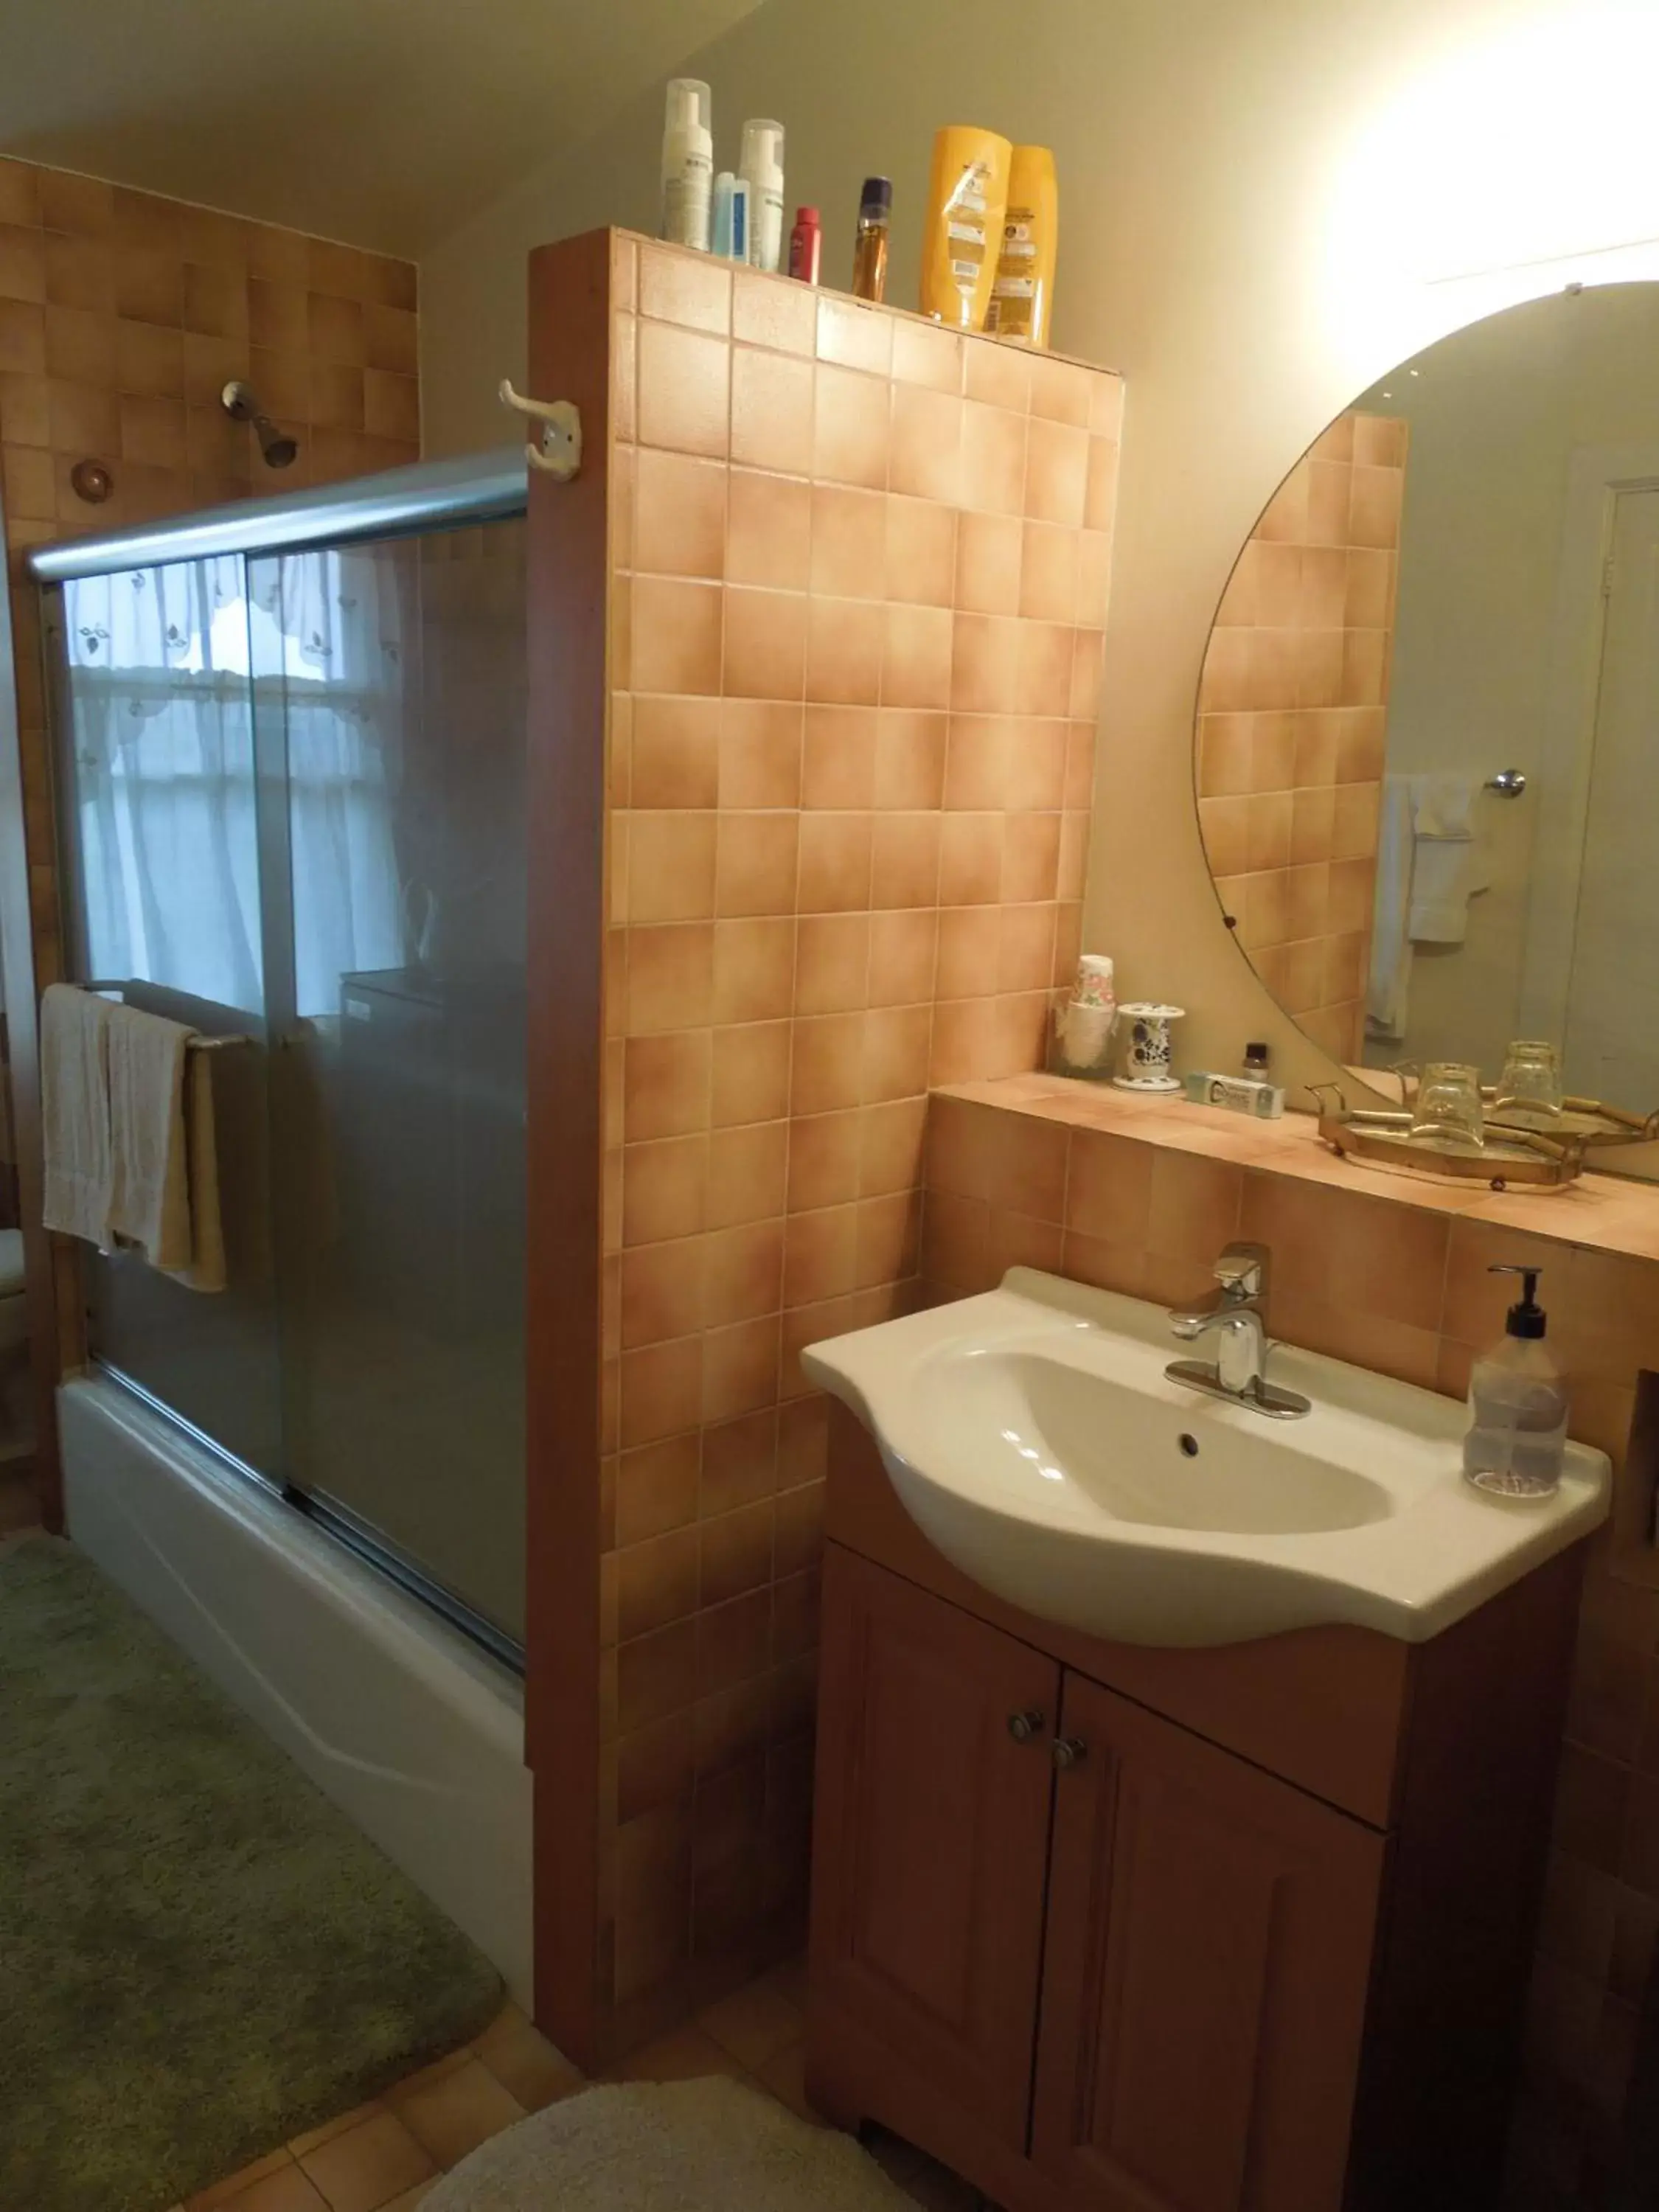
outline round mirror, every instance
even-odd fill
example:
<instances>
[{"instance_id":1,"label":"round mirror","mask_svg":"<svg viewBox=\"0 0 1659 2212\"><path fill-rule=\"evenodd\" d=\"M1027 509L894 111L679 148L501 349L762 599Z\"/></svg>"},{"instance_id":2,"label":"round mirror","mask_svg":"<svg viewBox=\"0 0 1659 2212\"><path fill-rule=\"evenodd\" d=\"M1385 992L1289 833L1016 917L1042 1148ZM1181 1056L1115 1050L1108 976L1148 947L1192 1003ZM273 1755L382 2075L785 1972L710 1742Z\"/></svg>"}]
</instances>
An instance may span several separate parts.
<instances>
[{"instance_id":1,"label":"round mirror","mask_svg":"<svg viewBox=\"0 0 1659 2212\"><path fill-rule=\"evenodd\" d=\"M1553 1046L1566 1091L1646 1109L1659 1097L1659 288L1638 284L1570 291L1509 310L1448 337L1366 391L1316 441L1271 499L1233 568L1206 651L1197 716L1196 781L1203 840L1223 909L1257 974L1306 1033L1337 1060L1370 1072L1443 1060L1474 1064L1495 1083L1517 1038Z\"/></svg>"}]
</instances>

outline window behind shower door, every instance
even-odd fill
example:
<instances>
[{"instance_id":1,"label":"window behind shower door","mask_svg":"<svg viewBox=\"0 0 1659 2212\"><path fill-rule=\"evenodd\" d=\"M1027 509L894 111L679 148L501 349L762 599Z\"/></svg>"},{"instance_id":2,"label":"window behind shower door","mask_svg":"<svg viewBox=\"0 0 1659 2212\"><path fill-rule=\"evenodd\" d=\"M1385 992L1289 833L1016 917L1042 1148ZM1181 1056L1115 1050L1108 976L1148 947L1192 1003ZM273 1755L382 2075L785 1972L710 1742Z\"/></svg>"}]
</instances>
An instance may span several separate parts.
<instances>
[{"instance_id":1,"label":"window behind shower door","mask_svg":"<svg viewBox=\"0 0 1659 2212\"><path fill-rule=\"evenodd\" d=\"M229 1287L202 1296L121 1254L88 1261L91 1344L95 1356L255 1472L313 1505L508 1645L522 1638L525 1009L524 523L512 520L246 559L236 555L70 582L54 592L70 975L118 985L129 1001L240 1042L212 1055Z\"/></svg>"},{"instance_id":2,"label":"window behind shower door","mask_svg":"<svg viewBox=\"0 0 1659 2212\"><path fill-rule=\"evenodd\" d=\"M58 753L58 831L64 862L65 972L73 980L116 984L129 1003L184 1021L208 1036L238 1039L211 1055L228 1286L222 1294L199 1295L125 1254L89 1255L86 1274L90 1346L94 1355L270 1481L282 1480L281 1396L270 1224L270 1145L264 1074L267 1038L252 684L256 639L242 556L232 554L70 580L43 594Z\"/></svg>"}]
</instances>

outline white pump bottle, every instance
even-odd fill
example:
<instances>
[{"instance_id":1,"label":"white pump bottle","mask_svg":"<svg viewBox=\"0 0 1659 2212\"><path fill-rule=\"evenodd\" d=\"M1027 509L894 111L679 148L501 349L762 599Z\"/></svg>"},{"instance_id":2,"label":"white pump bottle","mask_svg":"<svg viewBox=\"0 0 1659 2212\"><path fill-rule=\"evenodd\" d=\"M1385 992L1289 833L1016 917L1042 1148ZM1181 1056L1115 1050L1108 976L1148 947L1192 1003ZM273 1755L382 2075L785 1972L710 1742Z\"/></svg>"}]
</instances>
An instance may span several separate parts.
<instances>
[{"instance_id":1,"label":"white pump bottle","mask_svg":"<svg viewBox=\"0 0 1659 2212\"><path fill-rule=\"evenodd\" d=\"M749 185L750 240L749 259L756 266L775 274L781 267L784 233L784 125L770 118L750 118L743 127L738 173Z\"/></svg>"},{"instance_id":2,"label":"white pump bottle","mask_svg":"<svg viewBox=\"0 0 1659 2212\"><path fill-rule=\"evenodd\" d=\"M659 234L666 241L707 251L709 246L710 209L713 181L712 98L709 85L701 81L680 78L668 82L661 161L661 212Z\"/></svg>"}]
</instances>

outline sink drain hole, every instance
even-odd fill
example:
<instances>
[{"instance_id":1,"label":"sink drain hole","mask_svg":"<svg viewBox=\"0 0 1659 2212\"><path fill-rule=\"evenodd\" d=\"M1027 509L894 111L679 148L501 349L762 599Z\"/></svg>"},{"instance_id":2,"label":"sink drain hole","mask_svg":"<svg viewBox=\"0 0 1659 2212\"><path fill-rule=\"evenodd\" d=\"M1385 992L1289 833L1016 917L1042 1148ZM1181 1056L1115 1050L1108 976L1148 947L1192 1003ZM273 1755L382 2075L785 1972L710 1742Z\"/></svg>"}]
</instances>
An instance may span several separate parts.
<instances>
[{"instance_id":1,"label":"sink drain hole","mask_svg":"<svg viewBox=\"0 0 1659 2212\"><path fill-rule=\"evenodd\" d=\"M1183 1455L1190 1458L1196 1457L1199 1454L1200 1447L1197 1438L1189 1432L1184 1432L1180 1435L1178 1441L1180 1449Z\"/></svg>"}]
</instances>

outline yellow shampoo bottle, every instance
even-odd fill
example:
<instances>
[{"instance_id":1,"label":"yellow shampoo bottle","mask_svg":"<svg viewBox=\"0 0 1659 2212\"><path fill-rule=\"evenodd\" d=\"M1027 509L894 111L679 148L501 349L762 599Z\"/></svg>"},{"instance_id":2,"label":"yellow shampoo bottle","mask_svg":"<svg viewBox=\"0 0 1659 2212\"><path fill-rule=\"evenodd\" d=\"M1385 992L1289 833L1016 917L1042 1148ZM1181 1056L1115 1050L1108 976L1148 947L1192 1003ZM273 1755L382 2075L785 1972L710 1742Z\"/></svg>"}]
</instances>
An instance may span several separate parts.
<instances>
[{"instance_id":1,"label":"yellow shampoo bottle","mask_svg":"<svg viewBox=\"0 0 1659 2212\"><path fill-rule=\"evenodd\" d=\"M999 259L985 329L996 336L1046 348L1051 338L1052 293L1057 247L1057 185L1053 152L1047 148L1020 146L1012 150Z\"/></svg>"},{"instance_id":2,"label":"yellow shampoo bottle","mask_svg":"<svg viewBox=\"0 0 1659 2212\"><path fill-rule=\"evenodd\" d=\"M921 284L921 311L952 328L976 331L984 328L996 272L1008 186L1012 145L998 134L972 126L954 125L939 130L934 140Z\"/></svg>"}]
</instances>

